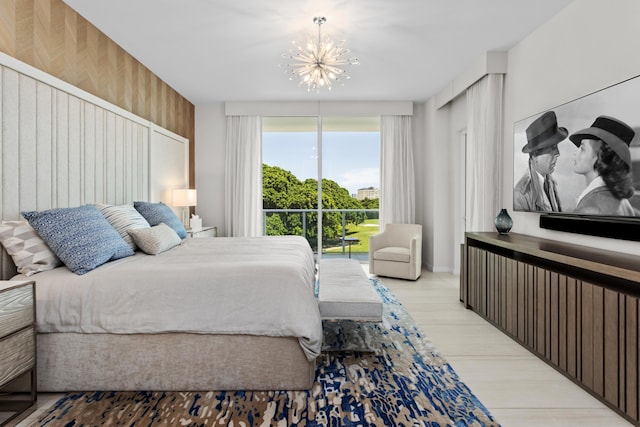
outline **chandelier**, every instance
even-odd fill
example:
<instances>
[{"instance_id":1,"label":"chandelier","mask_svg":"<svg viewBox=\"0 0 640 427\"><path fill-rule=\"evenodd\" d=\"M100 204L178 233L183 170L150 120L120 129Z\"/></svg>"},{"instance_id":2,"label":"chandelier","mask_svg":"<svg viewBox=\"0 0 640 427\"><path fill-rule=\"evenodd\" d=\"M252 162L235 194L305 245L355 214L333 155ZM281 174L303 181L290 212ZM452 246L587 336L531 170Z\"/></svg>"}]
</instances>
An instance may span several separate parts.
<instances>
[{"instance_id":1,"label":"chandelier","mask_svg":"<svg viewBox=\"0 0 640 427\"><path fill-rule=\"evenodd\" d=\"M319 94L321 88L325 87L330 91L334 82L344 86L344 80L349 79L350 75L341 66L359 64L358 58L350 58L344 57L351 51L343 47L344 40L334 43L329 36L321 33L321 27L326 21L326 17L316 17L312 20L318 27L318 34L317 39L310 37L305 48L293 41L294 47L282 54L283 58L293 60L288 64L281 64L290 80L299 79L298 86L306 85L308 92L314 91Z\"/></svg>"}]
</instances>

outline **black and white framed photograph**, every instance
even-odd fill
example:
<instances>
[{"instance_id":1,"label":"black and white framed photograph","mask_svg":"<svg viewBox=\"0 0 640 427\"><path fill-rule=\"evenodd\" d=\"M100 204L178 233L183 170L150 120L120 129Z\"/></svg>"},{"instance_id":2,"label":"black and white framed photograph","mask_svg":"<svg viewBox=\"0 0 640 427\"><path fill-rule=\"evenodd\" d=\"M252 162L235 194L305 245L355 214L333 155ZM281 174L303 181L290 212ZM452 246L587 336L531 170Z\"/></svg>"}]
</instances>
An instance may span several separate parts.
<instances>
[{"instance_id":1,"label":"black and white framed photograph","mask_svg":"<svg viewBox=\"0 0 640 427\"><path fill-rule=\"evenodd\" d=\"M514 124L514 185L513 210L524 212L542 212L604 217L640 218L640 77L636 77L519 121Z\"/></svg>"}]
</instances>

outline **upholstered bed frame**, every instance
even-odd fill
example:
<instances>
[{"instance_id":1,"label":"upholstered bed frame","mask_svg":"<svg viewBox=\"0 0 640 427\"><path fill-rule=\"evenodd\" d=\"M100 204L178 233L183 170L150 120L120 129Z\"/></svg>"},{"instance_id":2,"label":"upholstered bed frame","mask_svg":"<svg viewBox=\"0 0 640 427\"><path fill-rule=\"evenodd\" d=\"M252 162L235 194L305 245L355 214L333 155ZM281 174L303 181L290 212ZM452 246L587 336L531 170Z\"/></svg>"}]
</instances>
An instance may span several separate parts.
<instances>
[{"instance_id":1,"label":"upholstered bed frame","mask_svg":"<svg viewBox=\"0 0 640 427\"><path fill-rule=\"evenodd\" d=\"M126 204L136 200L165 201L171 188L184 188L188 183L188 141L139 117L0 52L0 130L2 191L0 210L3 220L17 220L21 211L77 206L90 203ZM103 390L284 390L309 389L313 383L315 363L308 361L296 337L277 337L175 333L133 335L53 333L37 335L37 369L38 391ZM0 277L6 281L17 273L12 261L3 248L0 263Z\"/></svg>"}]
</instances>

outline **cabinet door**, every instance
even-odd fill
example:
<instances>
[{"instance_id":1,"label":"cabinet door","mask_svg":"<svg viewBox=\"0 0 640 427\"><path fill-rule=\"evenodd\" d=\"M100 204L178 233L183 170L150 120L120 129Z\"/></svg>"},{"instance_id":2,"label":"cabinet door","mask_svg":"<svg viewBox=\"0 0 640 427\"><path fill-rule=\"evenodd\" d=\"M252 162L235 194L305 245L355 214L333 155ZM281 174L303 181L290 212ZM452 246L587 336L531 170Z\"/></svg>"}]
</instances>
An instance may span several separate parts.
<instances>
[{"instance_id":1,"label":"cabinet door","mask_svg":"<svg viewBox=\"0 0 640 427\"><path fill-rule=\"evenodd\" d=\"M505 317L503 313L504 306L503 306L506 295L505 257L487 251L487 274L486 297L487 305L486 314L487 318L501 328L503 328Z\"/></svg>"},{"instance_id":2,"label":"cabinet door","mask_svg":"<svg viewBox=\"0 0 640 427\"><path fill-rule=\"evenodd\" d=\"M487 252L481 249L470 247L468 252L469 262L468 278L467 278L469 285L467 298L468 298L468 305L481 315L486 316L486 295L487 277L486 273L487 261Z\"/></svg>"},{"instance_id":3,"label":"cabinet door","mask_svg":"<svg viewBox=\"0 0 640 427\"><path fill-rule=\"evenodd\" d=\"M581 285L582 305L581 320L582 324L581 343L581 382L590 389L594 388L594 323L596 314L594 311L594 286L584 281Z\"/></svg>"},{"instance_id":4,"label":"cabinet door","mask_svg":"<svg viewBox=\"0 0 640 427\"><path fill-rule=\"evenodd\" d=\"M567 303L566 316L566 371L569 376L579 381L580 352L580 340L581 330L580 315L581 309L580 305L581 289L580 282L574 278L567 277L566 284Z\"/></svg>"},{"instance_id":5,"label":"cabinet door","mask_svg":"<svg viewBox=\"0 0 640 427\"><path fill-rule=\"evenodd\" d=\"M629 416L636 420L640 420L639 407L639 385L638 380L640 361L640 341L638 338L638 329L640 326L640 313L638 299L630 296L625 296L622 306L622 310L624 314L621 318L622 331L620 338L624 345L620 354L621 358L619 364L625 368L619 372L619 392L621 397L619 404L620 408L626 412Z\"/></svg>"},{"instance_id":6,"label":"cabinet door","mask_svg":"<svg viewBox=\"0 0 640 427\"><path fill-rule=\"evenodd\" d=\"M603 368L602 376L603 382L603 395L606 401L618 407L622 404L619 393L620 391L619 381L624 379L624 375L620 374L624 372L624 365L622 356L624 353L624 331L625 327L624 323L620 321L620 317L625 315L624 310L624 305L620 306L625 297L617 292L608 289L604 289L603 296L603 358L602 356Z\"/></svg>"},{"instance_id":7,"label":"cabinet door","mask_svg":"<svg viewBox=\"0 0 640 427\"><path fill-rule=\"evenodd\" d=\"M549 272L548 278L549 282L547 288L549 291L549 295L548 299L549 303L549 308L547 316L547 330L549 335L548 340L549 346L548 357L552 364L559 367L559 353L560 341L559 324L560 312L563 311L560 306L559 296L560 294L559 288L564 276L554 272Z\"/></svg>"},{"instance_id":8,"label":"cabinet door","mask_svg":"<svg viewBox=\"0 0 640 427\"><path fill-rule=\"evenodd\" d=\"M534 348L537 353L545 358L546 352L546 320L547 292L546 288L547 280L547 270L535 266L535 297L534 308L535 330L535 344Z\"/></svg>"},{"instance_id":9,"label":"cabinet door","mask_svg":"<svg viewBox=\"0 0 640 427\"><path fill-rule=\"evenodd\" d=\"M525 313L526 331L524 343L531 351L535 351L536 341L536 275L535 277L536 268L529 264L524 264L525 288Z\"/></svg>"},{"instance_id":10,"label":"cabinet door","mask_svg":"<svg viewBox=\"0 0 640 427\"><path fill-rule=\"evenodd\" d=\"M468 266L467 259L467 248L466 244L461 244L460 261L460 277L459 300L466 304L467 302L467 291L468 287L467 278L467 270Z\"/></svg>"},{"instance_id":11,"label":"cabinet door","mask_svg":"<svg viewBox=\"0 0 640 427\"><path fill-rule=\"evenodd\" d=\"M33 368L35 364L35 355L34 351L35 345L35 333L33 328L27 328L9 336L0 341L0 386L3 386L25 372Z\"/></svg>"},{"instance_id":12,"label":"cabinet door","mask_svg":"<svg viewBox=\"0 0 640 427\"><path fill-rule=\"evenodd\" d=\"M506 302L506 319L505 328L509 334L517 338L518 318L518 313L519 309L518 302L518 276L517 272L518 262L512 259L503 257L505 266L505 281L504 285Z\"/></svg>"},{"instance_id":13,"label":"cabinet door","mask_svg":"<svg viewBox=\"0 0 640 427\"><path fill-rule=\"evenodd\" d=\"M33 297L33 288L30 284L5 290L4 292L0 292L0 338L8 335L20 329L33 324L34 320Z\"/></svg>"},{"instance_id":14,"label":"cabinet door","mask_svg":"<svg viewBox=\"0 0 640 427\"><path fill-rule=\"evenodd\" d=\"M526 287L527 275L526 277L527 269L527 265L522 262L516 262L516 271L514 272L514 276L516 291L515 302L516 300L517 311L515 321L515 329L518 340L522 343L526 343L527 317L527 300Z\"/></svg>"}]
</instances>

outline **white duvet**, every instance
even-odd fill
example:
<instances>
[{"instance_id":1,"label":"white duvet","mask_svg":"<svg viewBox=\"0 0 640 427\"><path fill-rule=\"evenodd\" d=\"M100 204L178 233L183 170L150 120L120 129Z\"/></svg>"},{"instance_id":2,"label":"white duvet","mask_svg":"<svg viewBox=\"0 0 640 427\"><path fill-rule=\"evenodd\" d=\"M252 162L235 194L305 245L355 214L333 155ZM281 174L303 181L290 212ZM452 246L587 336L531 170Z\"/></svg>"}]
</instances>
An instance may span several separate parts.
<instances>
[{"instance_id":1,"label":"white duvet","mask_svg":"<svg viewBox=\"0 0 640 427\"><path fill-rule=\"evenodd\" d=\"M321 353L322 327L314 292L315 266L312 250L304 238L294 236L244 238L187 238L182 245L155 256L138 253L134 256L108 263L80 277L63 267L32 276L36 283L37 330L42 333L61 332L126 334L175 332L260 335L297 337L309 361Z\"/></svg>"}]
</instances>

